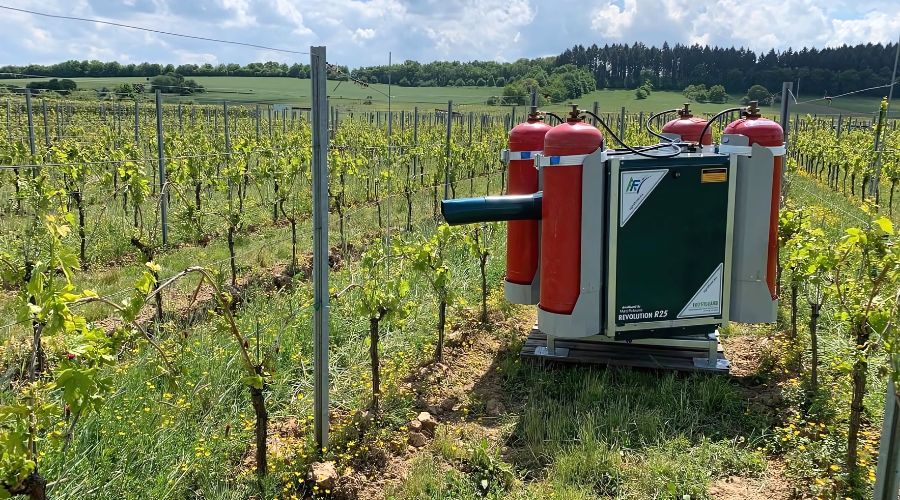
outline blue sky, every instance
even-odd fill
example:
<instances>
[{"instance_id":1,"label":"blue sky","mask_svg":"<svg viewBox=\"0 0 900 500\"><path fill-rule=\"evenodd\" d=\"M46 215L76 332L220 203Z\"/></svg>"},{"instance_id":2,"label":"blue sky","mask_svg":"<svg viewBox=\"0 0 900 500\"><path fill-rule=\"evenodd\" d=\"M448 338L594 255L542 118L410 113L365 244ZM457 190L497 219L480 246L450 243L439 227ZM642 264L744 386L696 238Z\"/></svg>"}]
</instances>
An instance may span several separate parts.
<instances>
[{"instance_id":1,"label":"blue sky","mask_svg":"<svg viewBox=\"0 0 900 500\"><path fill-rule=\"evenodd\" d=\"M386 63L390 50L394 60L487 60L510 61L522 57L554 55L575 44L630 42L660 45L663 41L741 46L759 50L896 41L900 35L900 0L786 0L766 2L731 0L269 0L0 0L5 5L59 14L104 19L158 29L305 51L312 45L327 45L329 62L355 66ZM0 31L5 36L0 51L0 64L51 63L71 59L117 60L123 62L205 63L266 61L307 62L309 57L184 39L106 26L45 18L0 9Z\"/></svg>"}]
</instances>

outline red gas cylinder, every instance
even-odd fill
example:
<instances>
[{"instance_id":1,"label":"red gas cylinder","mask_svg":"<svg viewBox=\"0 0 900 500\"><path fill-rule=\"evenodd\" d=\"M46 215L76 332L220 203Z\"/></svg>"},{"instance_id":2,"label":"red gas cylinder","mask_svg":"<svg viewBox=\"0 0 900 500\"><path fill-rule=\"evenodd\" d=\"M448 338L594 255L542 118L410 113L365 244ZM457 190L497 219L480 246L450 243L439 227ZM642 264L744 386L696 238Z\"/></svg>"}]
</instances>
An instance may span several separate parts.
<instances>
[{"instance_id":1,"label":"red gas cylinder","mask_svg":"<svg viewBox=\"0 0 900 500\"><path fill-rule=\"evenodd\" d=\"M764 147L777 148L784 146L784 135L782 127L778 123L760 116L756 102L751 102L747 114L742 118L732 122L724 129L723 134L738 134L748 137L750 145L757 144ZM776 275L777 271L778 227L781 186L781 174L783 166L784 149L775 151L772 187L766 281L773 299L777 299Z\"/></svg>"},{"instance_id":2,"label":"red gas cylinder","mask_svg":"<svg viewBox=\"0 0 900 500\"><path fill-rule=\"evenodd\" d=\"M679 118L667 122L662 128L662 133L674 134L680 136L682 141L693 142L699 142L700 135L708 121L698 117L694 117L689 110L689 104L685 103L683 108L678 111ZM703 137L702 145L712 145L712 130L708 128Z\"/></svg>"},{"instance_id":3,"label":"red gas cylinder","mask_svg":"<svg viewBox=\"0 0 900 500\"><path fill-rule=\"evenodd\" d=\"M544 142L543 155L549 158L551 164L543 167L543 190L541 242L540 309L554 313L571 315L580 293L581 231L582 201L582 179L583 163L567 157L590 154L603 146L603 136L597 128L583 122L575 107L566 122L558 125L547 132Z\"/></svg>"},{"instance_id":4,"label":"red gas cylinder","mask_svg":"<svg viewBox=\"0 0 900 500\"><path fill-rule=\"evenodd\" d=\"M509 133L508 146L511 157L508 166L508 195L532 194L538 191L538 172L534 164L535 153L540 153L543 149L545 134L552 128L542 121L534 108L527 121L516 126ZM514 284L529 285L533 282L537 271L539 250L538 221L528 220L508 221L507 242L507 271L506 280Z\"/></svg>"}]
</instances>

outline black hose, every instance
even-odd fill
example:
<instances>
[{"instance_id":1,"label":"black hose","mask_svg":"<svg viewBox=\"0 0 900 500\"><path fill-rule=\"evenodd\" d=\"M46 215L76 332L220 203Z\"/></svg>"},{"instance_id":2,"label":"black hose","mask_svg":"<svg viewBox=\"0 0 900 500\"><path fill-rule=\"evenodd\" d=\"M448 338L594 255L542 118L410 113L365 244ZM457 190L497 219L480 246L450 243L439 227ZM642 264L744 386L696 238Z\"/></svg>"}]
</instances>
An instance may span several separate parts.
<instances>
[{"instance_id":1,"label":"black hose","mask_svg":"<svg viewBox=\"0 0 900 500\"><path fill-rule=\"evenodd\" d=\"M635 150L638 154L642 152L656 150L664 148L669 148L675 146L680 147L678 148L692 146L692 143L677 142L679 143L672 142L670 143L661 143L651 146L640 147ZM610 156L626 154L632 153L632 151L627 150L613 150L608 152L607 155ZM655 158L664 156L652 155L645 155L647 156L651 156Z\"/></svg>"},{"instance_id":2,"label":"black hose","mask_svg":"<svg viewBox=\"0 0 900 500\"><path fill-rule=\"evenodd\" d=\"M564 121L562 118L555 114L551 112L544 112L545 115L550 116L556 119L557 121L557 123L563 123Z\"/></svg>"},{"instance_id":3,"label":"black hose","mask_svg":"<svg viewBox=\"0 0 900 500\"><path fill-rule=\"evenodd\" d=\"M592 112L585 110L581 111L590 115L599 121L599 122L612 138L630 152L637 155L650 158L669 158L674 157L682 153L682 149L673 143L661 144L649 147L649 149L635 149L627 144L615 134L602 118ZM658 149L663 147L672 147L676 150L672 154L660 155L656 155L646 154L641 151Z\"/></svg>"},{"instance_id":4,"label":"black hose","mask_svg":"<svg viewBox=\"0 0 900 500\"><path fill-rule=\"evenodd\" d=\"M738 108L732 108L721 111L710 118L707 123L702 130L699 136L699 143L702 151L702 141L705 134L713 122L725 114L736 111L743 111L747 108L743 107Z\"/></svg>"},{"instance_id":5,"label":"black hose","mask_svg":"<svg viewBox=\"0 0 900 500\"><path fill-rule=\"evenodd\" d=\"M645 127L648 133L662 140L670 142L674 142L674 139L669 138L655 131L651 128L651 124L654 119L660 116L663 116L673 112L677 112L680 110L678 108L670 110L664 111L651 115L645 123Z\"/></svg>"}]
</instances>

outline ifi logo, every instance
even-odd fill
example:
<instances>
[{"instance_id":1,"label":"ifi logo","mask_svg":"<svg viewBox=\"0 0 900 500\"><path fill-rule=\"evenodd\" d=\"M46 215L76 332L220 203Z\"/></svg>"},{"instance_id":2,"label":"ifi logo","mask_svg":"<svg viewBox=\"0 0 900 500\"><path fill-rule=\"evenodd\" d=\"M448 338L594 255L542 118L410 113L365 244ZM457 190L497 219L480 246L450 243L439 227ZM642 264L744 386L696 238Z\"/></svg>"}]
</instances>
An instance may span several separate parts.
<instances>
[{"instance_id":1,"label":"ifi logo","mask_svg":"<svg viewBox=\"0 0 900 500\"><path fill-rule=\"evenodd\" d=\"M644 181L650 177L648 176L641 178L636 178L632 177L627 181L626 186L626 193L633 193L638 194L642 185L643 185Z\"/></svg>"}]
</instances>

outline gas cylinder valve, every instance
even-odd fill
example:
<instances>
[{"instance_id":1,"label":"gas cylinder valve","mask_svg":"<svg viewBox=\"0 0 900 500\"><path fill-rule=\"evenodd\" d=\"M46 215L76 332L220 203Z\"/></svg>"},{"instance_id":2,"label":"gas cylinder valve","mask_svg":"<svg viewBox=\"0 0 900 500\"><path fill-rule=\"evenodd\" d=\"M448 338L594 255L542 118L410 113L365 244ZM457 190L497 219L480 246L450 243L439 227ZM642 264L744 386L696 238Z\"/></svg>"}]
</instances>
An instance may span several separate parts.
<instances>
[{"instance_id":1,"label":"gas cylinder valve","mask_svg":"<svg viewBox=\"0 0 900 500\"><path fill-rule=\"evenodd\" d=\"M571 109L568 116L568 121L582 121L584 111L579 109L578 105L573 103L574 104L570 104Z\"/></svg>"},{"instance_id":2,"label":"gas cylinder valve","mask_svg":"<svg viewBox=\"0 0 900 500\"><path fill-rule=\"evenodd\" d=\"M759 107L758 106L758 101L749 101L748 105L745 109L740 115L750 118L758 118L761 116Z\"/></svg>"},{"instance_id":3,"label":"gas cylinder valve","mask_svg":"<svg viewBox=\"0 0 900 500\"><path fill-rule=\"evenodd\" d=\"M677 110L677 114L678 118L672 120L663 125L661 131L670 136L677 136L679 140L689 143L688 150L695 151L695 144L701 147L711 145L712 143L712 134L708 127L708 121L702 118L696 117L692 114L688 103L684 103L683 107Z\"/></svg>"}]
</instances>

